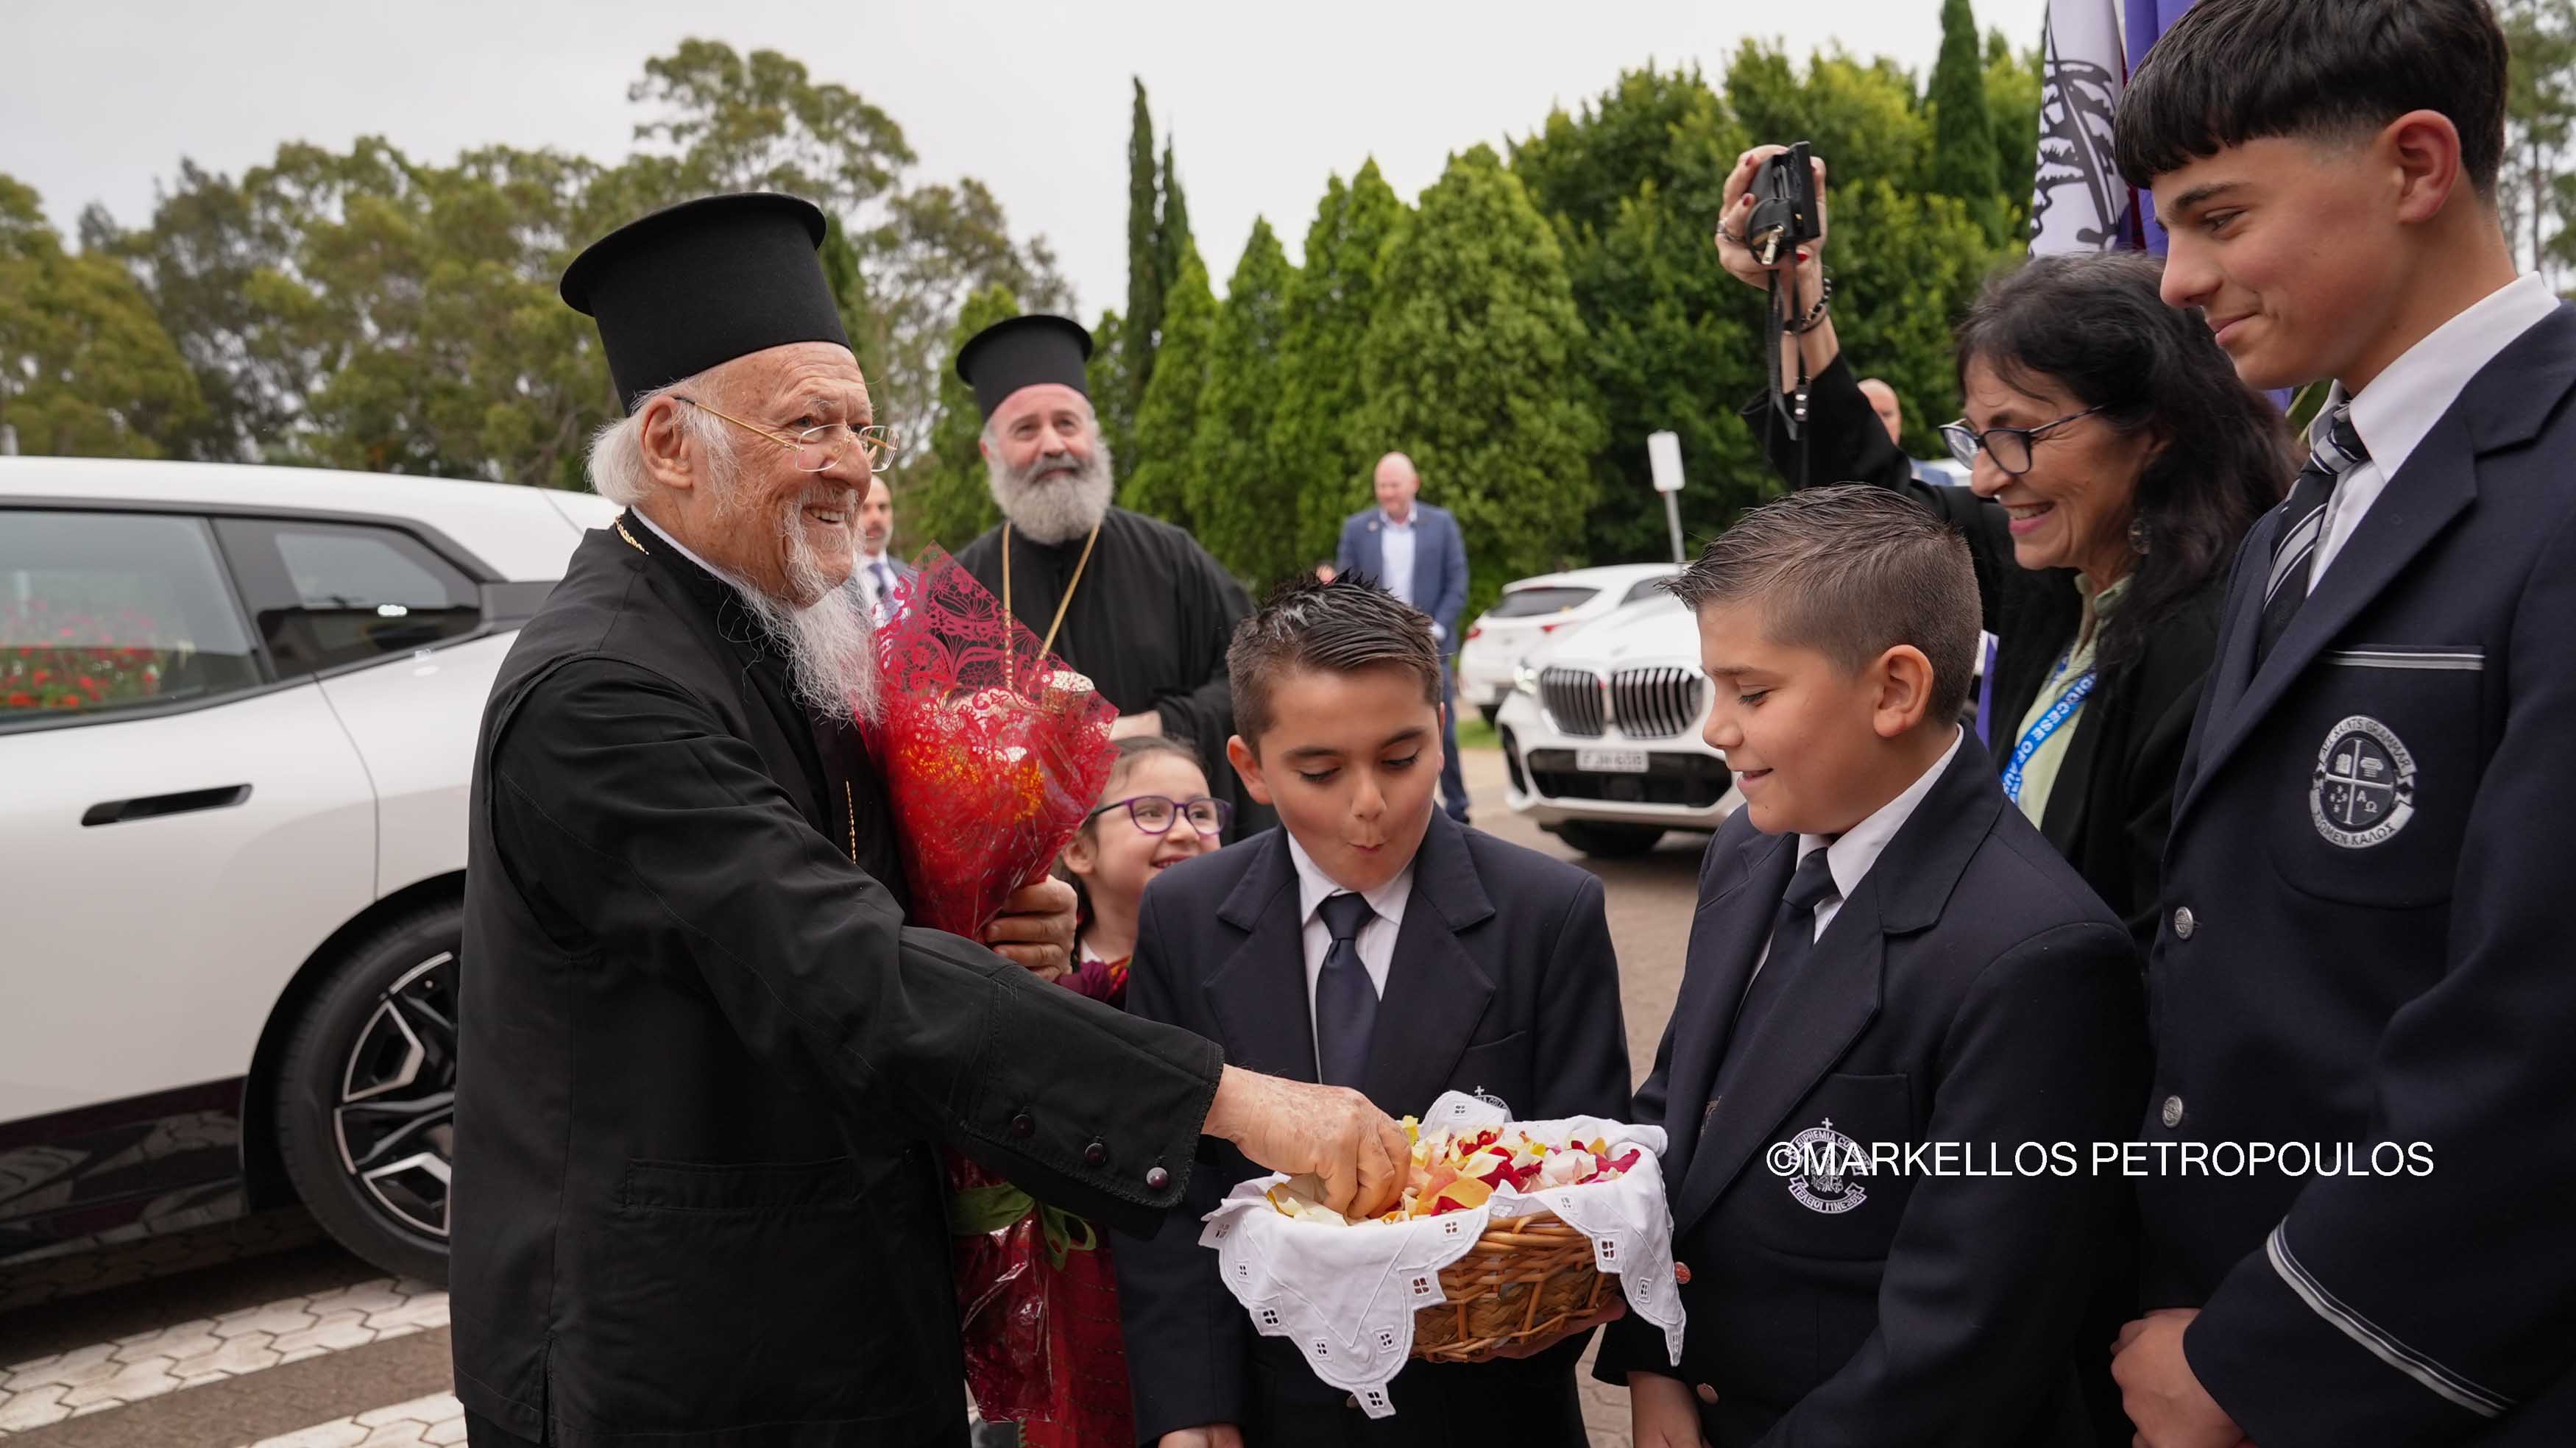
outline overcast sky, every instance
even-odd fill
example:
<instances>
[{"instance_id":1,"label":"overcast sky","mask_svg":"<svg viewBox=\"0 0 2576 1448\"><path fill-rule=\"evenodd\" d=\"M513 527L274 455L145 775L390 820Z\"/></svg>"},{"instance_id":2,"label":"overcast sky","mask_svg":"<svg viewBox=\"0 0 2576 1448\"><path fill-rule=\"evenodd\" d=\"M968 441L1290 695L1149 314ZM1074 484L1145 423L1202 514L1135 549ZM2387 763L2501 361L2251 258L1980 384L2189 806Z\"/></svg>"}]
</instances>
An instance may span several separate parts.
<instances>
[{"instance_id":1,"label":"overcast sky","mask_svg":"<svg viewBox=\"0 0 2576 1448\"><path fill-rule=\"evenodd\" d=\"M920 0L910 4L533 0L452 0L403 6L249 0L213 5L102 0L11 0L0 77L0 170L36 187L67 237L82 206L101 201L122 223L140 224L182 155L230 175L267 159L290 137L340 149L360 134L382 134L413 156L444 161L470 145L552 146L607 159L626 154L638 109L624 99L644 60L693 35L783 50L876 103L899 121L920 158L916 181L974 174L993 187L1019 233L1049 237L1088 317L1124 302L1129 74L1146 81L1160 131L1171 129L1200 247L1221 290L1256 214L1266 214L1294 257L1329 173L1348 174L1372 153L1398 192L1411 200L1456 149L1530 133L1558 103L1573 111L1631 66L1699 64L1714 74L1745 35L1780 37L1797 56L1830 42L1927 72L1937 51L1939 0L1618 0L1551 4L1320 0L1261 5L1095 0L1079 6ZM1979 24L2035 45L2046 0L1976 0Z\"/></svg>"}]
</instances>

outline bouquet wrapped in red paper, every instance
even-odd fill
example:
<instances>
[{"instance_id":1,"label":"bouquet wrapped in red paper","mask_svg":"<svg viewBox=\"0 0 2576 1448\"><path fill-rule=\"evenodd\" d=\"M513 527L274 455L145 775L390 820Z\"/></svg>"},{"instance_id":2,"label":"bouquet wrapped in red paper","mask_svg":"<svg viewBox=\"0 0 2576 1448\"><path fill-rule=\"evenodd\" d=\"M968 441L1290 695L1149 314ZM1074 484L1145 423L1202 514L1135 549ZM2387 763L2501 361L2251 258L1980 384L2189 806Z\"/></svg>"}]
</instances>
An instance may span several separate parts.
<instances>
[{"instance_id":1,"label":"bouquet wrapped in red paper","mask_svg":"<svg viewBox=\"0 0 2576 1448\"><path fill-rule=\"evenodd\" d=\"M1063 665L952 557L933 547L892 594L889 620L877 630L882 708L865 727L886 787L912 897L914 922L974 938L990 923L1013 892L1040 879L1077 832L1105 785L1116 753L1109 732L1116 713L1086 678ZM1086 1222L1039 1204L962 1156L950 1152L946 1163L968 1385L986 1418L1023 1423L1025 1442L1126 1442L1127 1396L1112 1280L1100 1238Z\"/></svg>"}]
</instances>

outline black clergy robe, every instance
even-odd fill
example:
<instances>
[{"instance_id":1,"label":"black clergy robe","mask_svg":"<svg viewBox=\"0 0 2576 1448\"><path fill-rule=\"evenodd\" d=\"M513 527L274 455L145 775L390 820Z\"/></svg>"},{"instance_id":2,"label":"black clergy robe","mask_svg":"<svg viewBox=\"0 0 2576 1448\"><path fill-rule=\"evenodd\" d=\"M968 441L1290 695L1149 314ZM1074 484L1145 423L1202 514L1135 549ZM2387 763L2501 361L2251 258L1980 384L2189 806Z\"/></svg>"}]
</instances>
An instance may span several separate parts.
<instances>
[{"instance_id":1,"label":"black clergy robe","mask_svg":"<svg viewBox=\"0 0 2576 1448\"><path fill-rule=\"evenodd\" d=\"M1228 843L1275 824L1273 812L1251 800L1224 754L1234 726L1225 657L1235 626L1252 608L1246 590L1185 531L1164 522L1112 506L1057 634L1053 651L1088 678L1123 716L1157 710L1165 734L1197 748L1214 796L1234 804ZM1080 536L1061 546L1040 543L1011 530L1011 611L1043 640L1085 548ZM1003 597L1002 528L997 525L955 556L996 598Z\"/></svg>"},{"instance_id":2,"label":"black clergy robe","mask_svg":"<svg viewBox=\"0 0 2576 1448\"><path fill-rule=\"evenodd\" d=\"M962 1371L936 1147L955 1146L1044 1199L1126 1230L1151 1230L1183 1193L1222 1062L1216 1046L1074 995L961 938L905 926L893 835L857 732L804 714L738 598L630 516L581 544L563 581L516 641L488 702L473 776L457 1088L451 1277L456 1391L469 1412L536 1443L674 1448L964 1443Z\"/></svg>"}]
</instances>

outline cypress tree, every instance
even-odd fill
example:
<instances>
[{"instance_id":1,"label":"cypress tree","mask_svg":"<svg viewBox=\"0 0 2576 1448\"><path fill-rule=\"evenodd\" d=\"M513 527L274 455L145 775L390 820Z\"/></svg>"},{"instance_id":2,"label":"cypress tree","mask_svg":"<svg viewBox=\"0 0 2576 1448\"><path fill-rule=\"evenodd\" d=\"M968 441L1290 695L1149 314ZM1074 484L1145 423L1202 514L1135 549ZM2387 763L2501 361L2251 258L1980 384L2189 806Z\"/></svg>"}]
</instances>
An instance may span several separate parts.
<instances>
[{"instance_id":1,"label":"cypress tree","mask_svg":"<svg viewBox=\"0 0 2576 1448\"><path fill-rule=\"evenodd\" d=\"M1928 190L1962 199L1980 218L1999 225L1998 156L1986 99L1984 54L1969 0L1944 0L1942 11L1943 41L1930 83L1928 99L1933 110L1934 130Z\"/></svg>"},{"instance_id":2,"label":"cypress tree","mask_svg":"<svg viewBox=\"0 0 2576 1448\"><path fill-rule=\"evenodd\" d=\"M1203 262L1185 238L1176 282L1167 291L1164 324L1154 375L1147 387L1136 421L1136 459L1121 490L1122 505L1191 529L1188 480L1201 400L1205 390L1217 310Z\"/></svg>"},{"instance_id":3,"label":"cypress tree","mask_svg":"<svg viewBox=\"0 0 2576 1448\"><path fill-rule=\"evenodd\" d=\"M1422 194L1414 220L1389 247L1379 281L1379 304L1362 346L1363 435L1374 446L1406 451L1422 473L1424 500L1452 509L1461 524L1471 569L1470 616L1494 597L1503 582L1556 567L1598 493L1591 459L1606 432L1582 379L1587 340L1556 235L1490 146L1481 145L1452 159L1442 177Z\"/></svg>"},{"instance_id":4,"label":"cypress tree","mask_svg":"<svg viewBox=\"0 0 2576 1448\"><path fill-rule=\"evenodd\" d=\"M1194 238L1189 223L1184 192L1177 174L1172 138L1167 136L1161 164L1161 211L1157 229L1157 261L1164 298L1165 317L1168 322L1171 290L1178 285L1185 254L1195 255Z\"/></svg>"},{"instance_id":5,"label":"cypress tree","mask_svg":"<svg viewBox=\"0 0 2576 1448\"><path fill-rule=\"evenodd\" d=\"M1301 564L1331 557L1343 518L1368 503L1371 465L1382 451L1357 431L1363 396L1360 359L1362 341L1377 305L1381 259L1388 241L1406 224L1407 209L1370 159L1347 185L1333 177L1306 236L1303 267L1294 276L1287 307L1287 325L1280 344L1279 397L1272 426L1273 457L1288 496L1294 499L1295 536Z\"/></svg>"},{"instance_id":6,"label":"cypress tree","mask_svg":"<svg viewBox=\"0 0 2576 1448\"><path fill-rule=\"evenodd\" d=\"M1152 122L1145 89L1139 77L1135 81L1130 143L1129 280L1123 337L1126 393L1119 403L1119 415L1131 423L1152 370L1156 342L1164 309L1165 274L1158 246L1159 181Z\"/></svg>"},{"instance_id":7,"label":"cypress tree","mask_svg":"<svg viewBox=\"0 0 2576 1448\"><path fill-rule=\"evenodd\" d=\"M1208 380L1196 419L1193 459L1183 492L1201 544L1237 575L1258 585L1274 582L1295 573L1301 563L1294 521L1298 502L1293 481L1277 466L1272 431L1279 404L1279 353L1286 325L1286 306L1296 273L1266 220L1257 217L1217 318L1210 353Z\"/></svg>"}]
</instances>

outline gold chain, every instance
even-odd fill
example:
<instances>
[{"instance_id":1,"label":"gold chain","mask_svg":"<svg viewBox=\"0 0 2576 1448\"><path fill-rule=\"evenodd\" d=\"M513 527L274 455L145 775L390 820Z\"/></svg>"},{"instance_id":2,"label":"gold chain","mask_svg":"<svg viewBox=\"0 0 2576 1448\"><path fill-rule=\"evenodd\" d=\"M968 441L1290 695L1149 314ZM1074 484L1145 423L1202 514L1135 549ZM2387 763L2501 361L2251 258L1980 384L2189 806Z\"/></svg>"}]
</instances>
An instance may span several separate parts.
<instances>
[{"instance_id":1,"label":"gold chain","mask_svg":"<svg viewBox=\"0 0 2576 1448\"><path fill-rule=\"evenodd\" d=\"M850 782L846 778L844 784L845 806L845 815L848 821L849 837L849 853L853 864L857 863L858 854L855 825L855 812Z\"/></svg>"},{"instance_id":2,"label":"gold chain","mask_svg":"<svg viewBox=\"0 0 2576 1448\"><path fill-rule=\"evenodd\" d=\"M1067 613L1071 600L1079 586L1103 525L1097 522L1089 536L1040 648L1041 656L1051 651L1054 640ZM1005 522L1002 533L1002 566L1005 614L1007 618L1016 619L1012 605L1011 556L1011 523Z\"/></svg>"}]
</instances>

